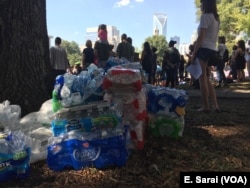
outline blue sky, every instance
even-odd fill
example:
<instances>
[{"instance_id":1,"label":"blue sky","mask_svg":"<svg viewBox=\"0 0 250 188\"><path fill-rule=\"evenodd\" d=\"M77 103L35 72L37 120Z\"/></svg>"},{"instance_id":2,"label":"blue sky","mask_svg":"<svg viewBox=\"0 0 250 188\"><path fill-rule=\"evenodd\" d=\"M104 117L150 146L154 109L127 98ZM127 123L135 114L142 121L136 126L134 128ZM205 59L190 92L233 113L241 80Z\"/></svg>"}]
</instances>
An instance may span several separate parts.
<instances>
[{"instance_id":1,"label":"blue sky","mask_svg":"<svg viewBox=\"0 0 250 188\"><path fill-rule=\"evenodd\" d=\"M191 43L191 35L196 31L197 27L194 0L47 0L47 24L48 34L54 37L59 36L64 40L70 41L74 41L81 45L85 44L86 27L97 27L98 25L103 23L109 25L115 26L120 32L120 34L125 33L133 39L133 46L140 48L146 38L152 36L153 20L153 13L163 13L167 15L167 41L169 41L170 37L176 36L180 36L180 43Z\"/></svg>"}]
</instances>

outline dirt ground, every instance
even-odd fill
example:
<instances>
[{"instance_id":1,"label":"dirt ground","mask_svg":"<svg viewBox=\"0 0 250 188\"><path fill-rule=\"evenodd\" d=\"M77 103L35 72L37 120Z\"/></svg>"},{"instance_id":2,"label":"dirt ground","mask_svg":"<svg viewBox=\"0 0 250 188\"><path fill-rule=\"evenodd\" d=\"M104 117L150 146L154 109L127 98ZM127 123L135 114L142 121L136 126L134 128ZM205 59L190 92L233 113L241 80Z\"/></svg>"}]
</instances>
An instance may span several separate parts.
<instances>
[{"instance_id":1,"label":"dirt ground","mask_svg":"<svg viewBox=\"0 0 250 188\"><path fill-rule=\"evenodd\" d=\"M29 177L24 180L13 180L0 184L0 187L35 187L40 188L47 187L72 187L76 188L95 187L113 187L117 188L130 187L130 188L137 187L164 187L175 188L179 187L179 178L180 172L191 171L250 171L250 120L249 116L250 106L249 99L235 98L219 98L218 100L222 112L201 113L195 110L201 106L201 99L198 97L189 97L186 107L185 126L183 137L176 139L166 137L155 138L147 132L145 149L142 151L134 151L129 157L125 166L121 168L110 168L99 170L95 168L86 168L78 171L72 170L65 170L61 172L55 172L49 169L44 160L31 165L31 172Z\"/></svg>"}]
</instances>

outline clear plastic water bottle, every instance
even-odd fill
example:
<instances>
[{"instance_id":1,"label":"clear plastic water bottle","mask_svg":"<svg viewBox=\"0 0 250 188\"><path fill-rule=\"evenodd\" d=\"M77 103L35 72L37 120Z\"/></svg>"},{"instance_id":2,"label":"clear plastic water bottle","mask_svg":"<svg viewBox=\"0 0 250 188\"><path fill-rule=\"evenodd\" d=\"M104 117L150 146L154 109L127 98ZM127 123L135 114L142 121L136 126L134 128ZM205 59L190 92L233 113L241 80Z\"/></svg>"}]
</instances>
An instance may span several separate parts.
<instances>
[{"instance_id":1,"label":"clear plastic water bottle","mask_svg":"<svg viewBox=\"0 0 250 188\"><path fill-rule=\"evenodd\" d=\"M72 85L74 80L77 76L69 73L65 73L64 76L64 85L65 85L69 88L71 88Z\"/></svg>"}]
</instances>

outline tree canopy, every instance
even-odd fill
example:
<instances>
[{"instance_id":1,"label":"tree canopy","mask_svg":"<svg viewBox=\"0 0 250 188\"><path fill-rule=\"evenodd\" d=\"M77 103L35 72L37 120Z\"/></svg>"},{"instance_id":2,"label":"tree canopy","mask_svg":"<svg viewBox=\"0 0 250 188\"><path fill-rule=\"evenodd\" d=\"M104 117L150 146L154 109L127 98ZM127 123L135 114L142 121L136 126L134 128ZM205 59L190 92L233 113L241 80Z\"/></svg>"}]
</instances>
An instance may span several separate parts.
<instances>
[{"instance_id":1,"label":"tree canopy","mask_svg":"<svg viewBox=\"0 0 250 188\"><path fill-rule=\"evenodd\" d=\"M250 33L250 1L248 0L217 0L217 6L218 12L220 16L220 28L219 35L221 36L225 36L227 40L227 46L231 48L240 39L246 40L249 39ZM197 8L196 15L197 13L197 19L198 21L201 13L200 10L200 0L195 0L195 4Z\"/></svg>"},{"instance_id":2,"label":"tree canopy","mask_svg":"<svg viewBox=\"0 0 250 188\"><path fill-rule=\"evenodd\" d=\"M81 53L80 49L78 45L75 41L70 42L68 41L63 41L62 44L62 46L66 49L67 55L70 65L74 65L77 62L81 62Z\"/></svg>"},{"instance_id":3,"label":"tree canopy","mask_svg":"<svg viewBox=\"0 0 250 188\"><path fill-rule=\"evenodd\" d=\"M161 63L163 58L164 52L167 48L167 42L165 36L161 35L154 35L151 37L149 37L145 39L145 41L149 42L149 43L152 49L152 47L156 47L157 49L156 53L157 55L157 60Z\"/></svg>"}]
</instances>

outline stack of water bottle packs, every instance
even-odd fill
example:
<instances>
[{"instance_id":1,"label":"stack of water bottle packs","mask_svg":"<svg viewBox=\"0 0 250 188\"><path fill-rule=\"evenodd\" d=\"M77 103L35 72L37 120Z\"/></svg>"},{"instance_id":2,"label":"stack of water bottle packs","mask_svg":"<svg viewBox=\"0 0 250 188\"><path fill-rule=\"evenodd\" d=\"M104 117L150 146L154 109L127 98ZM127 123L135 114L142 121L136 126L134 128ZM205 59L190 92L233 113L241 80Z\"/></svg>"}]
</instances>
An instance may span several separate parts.
<instances>
[{"instance_id":1,"label":"stack of water bottle packs","mask_svg":"<svg viewBox=\"0 0 250 188\"><path fill-rule=\"evenodd\" d=\"M121 117L117 110L110 103L103 100L104 92L102 85L104 74L103 70L97 68L92 63L87 71L83 71L77 76L73 76L69 74L59 75L56 79L52 100L53 102L53 110L55 114L51 124L53 135L49 140L48 149L47 162L50 169L57 170L61 170L67 167L71 167L75 169L80 169L88 166L92 166L98 168L104 168L108 166L122 166L126 164L128 154L126 146L126 142L127 128L122 125Z\"/></svg>"},{"instance_id":2,"label":"stack of water bottle packs","mask_svg":"<svg viewBox=\"0 0 250 188\"><path fill-rule=\"evenodd\" d=\"M52 100L45 102L40 111L31 113L24 117L20 120L21 108L17 105L12 105L7 101L0 104L0 182L10 179L28 177L30 170L30 163L40 160L47 159L48 167L53 170L59 171L69 167L77 170L87 167L95 167L100 169L112 166L122 167L127 163L130 149L140 150L144 149L146 126L154 136L162 136L166 135L175 138L182 136L184 125L185 106L188 98L185 91L146 84L146 78L140 63L118 62L111 62L106 70L101 69L92 64L88 67L88 71L83 71L78 75L73 75L69 73L57 76L52 95Z\"/></svg>"},{"instance_id":3,"label":"stack of water bottle packs","mask_svg":"<svg viewBox=\"0 0 250 188\"><path fill-rule=\"evenodd\" d=\"M145 135L145 128L147 121L148 117L147 113L146 104L147 94L143 86L144 75L142 69L141 64L134 62L120 65L112 67L108 70L106 75L103 81L103 87L105 91L105 95L108 101L113 102L122 117L122 125L128 125L129 129L129 133L131 144L128 144L128 148L140 150L144 149Z\"/></svg>"},{"instance_id":4,"label":"stack of water bottle packs","mask_svg":"<svg viewBox=\"0 0 250 188\"><path fill-rule=\"evenodd\" d=\"M56 79L52 99L55 116L51 124L53 136L49 141L47 160L49 167L54 170L61 170L69 166L78 169L89 166L93 166L99 168L104 168L111 165L116 166L122 166L126 164L129 149L135 149L140 150L144 149L146 125L154 136L159 136L167 135L176 138L182 136L184 125L185 106L187 99L185 91L162 87L158 87L146 84L144 74L140 63L131 63L127 62L112 66L106 70L100 69L91 64L88 71L83 71L77 76L69 74L59 75Z\"/></svg>"},{"instance_id":5,"label":"stack of water bottle packs","mask_svg":"<svg viewBox=\"0 0 250 188\"><path fill-rule=\"evenodd\" d=\"M71 167L77 170L88 166L92 166L98 168L104 168L110 166L122 166L126 164L128 155L126 147L126 131L125 127L121 125L121 119L114 110L110 106L107 102L102 101L86 105L76 106L68 109L64 108L57 112L55 118L52 122L52 128L53 136L49 140L47 162L50 169L57 170L62 170L66 167Z\"/></svg>"}]
</instances>

